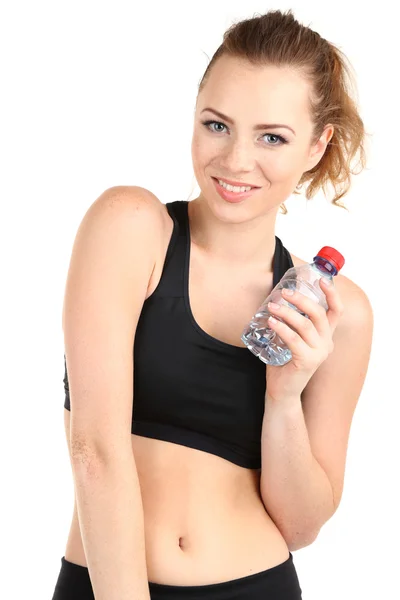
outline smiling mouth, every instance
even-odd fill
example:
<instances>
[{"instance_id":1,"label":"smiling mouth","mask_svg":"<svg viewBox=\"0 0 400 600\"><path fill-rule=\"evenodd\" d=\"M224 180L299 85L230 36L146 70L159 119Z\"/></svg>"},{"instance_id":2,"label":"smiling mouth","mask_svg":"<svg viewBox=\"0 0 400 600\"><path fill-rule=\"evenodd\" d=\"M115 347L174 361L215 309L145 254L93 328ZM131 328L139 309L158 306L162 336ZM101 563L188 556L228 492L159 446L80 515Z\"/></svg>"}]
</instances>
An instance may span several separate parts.
<instances>
[{"instance_id":1,"label":"smiling mouth","mask_svg":"<svg viewBox=\"0 0 400 600\"><path fill-rule=\"evenodd\" d=\"M222 182L222 184L227 185L231 187L241 188L242 187L253 189L260 189L260 187L258 186L254 186L250 184L242 183L230 183L227 181L223 179L215 177L211 177L218 183Z\"/></svg>"}]
</instances>

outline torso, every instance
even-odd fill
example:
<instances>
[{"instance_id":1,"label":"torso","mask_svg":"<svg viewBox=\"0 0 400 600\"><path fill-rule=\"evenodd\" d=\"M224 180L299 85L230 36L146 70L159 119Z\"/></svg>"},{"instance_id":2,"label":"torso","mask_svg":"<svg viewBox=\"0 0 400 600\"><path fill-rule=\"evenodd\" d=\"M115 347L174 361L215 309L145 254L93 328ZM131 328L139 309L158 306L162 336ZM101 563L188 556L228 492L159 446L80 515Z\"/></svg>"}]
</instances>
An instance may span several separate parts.
<instances>
[{"instance_id":1,"label":"torso","mask_svg":"<svg viewBox=\"0 0 400 600\"><path fill-rule=\"evenodd\" d=\"M132 447L139 476L144 512L146 557L148 581L170 585L203 585L235 579L268 569L285 561L290 556L286 542L264 507L259 490L260 472L243 468L212 454L164 441L132 435ZM247 273L211 268L193 243L190 258L190 305L196 321L202 329L214 337L232 345L243 345L240 340L243 323L255 312L272 288L272 272L261 278L259 273ZM75 500L73 518L65 552L66 560L87 567L80 531ZM165 224L163 241L149 285L147 297L151 295L159 282L174 223L165 208ZM70 413L64 408L64 421L67 440L69 445ZM303 260L291 255L295 267L305 264ZM212 294L212 311L208 300Z\"/></svg>"}]
</instances>

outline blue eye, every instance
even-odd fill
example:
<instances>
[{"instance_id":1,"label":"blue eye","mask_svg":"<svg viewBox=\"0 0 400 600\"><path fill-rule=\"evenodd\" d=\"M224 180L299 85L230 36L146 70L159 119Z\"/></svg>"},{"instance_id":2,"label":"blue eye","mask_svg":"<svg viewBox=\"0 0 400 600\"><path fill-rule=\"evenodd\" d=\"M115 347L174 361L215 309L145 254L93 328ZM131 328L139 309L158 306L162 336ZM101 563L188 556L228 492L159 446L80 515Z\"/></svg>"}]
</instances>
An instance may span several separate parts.
<instances>
[{"instance_id":1,"label":"blue eye","mask_svg":"<svg viewBox=\"0 0 400 600\"><path fill-rule=\"evenodd\" d=\"M285 144L289 142L282 136L277 134L266 133L268 134L264 134L263 138L264 137L270 136L276 138L280 140L282 144ZM280 145L275 143L270 145Z\"/></svg>"},{"instance_id":2,"label":"blue eye","mask_svg":"<svg viewBox=\"0 0 400 600\"><path fill-rule=\"evenodd\" d=\"M203 122L203 126L204 124L209 130L210 128L210 126L214 124L221 125L222 127L226 127L225 126L223 123L215 121L209 121L211 120ZM220 133L222 131L217 131L217 133ZM211 131L216 131L213 129L211 129Z\"/></svg>"},{"instance_id":3,"label":"blue eye","mask_svg":"<svg viewBox=\"0 0 400 600\"><path fill-rule=\"evenodd\" d=\"M225 124L221 122L210 120L202 122L202 123L206 128L212 132L217 133L222 133L222 131L211 128L212 125L219 125L226 128ZM261 137L265 137L270 136L279 140L280 140L281 144L274 143L268 144L266 145L273 146L277 146L285 144L289 143L288 142L288 140L282 136L277 134L267 133Z\"/></svg>"}]
</instances>

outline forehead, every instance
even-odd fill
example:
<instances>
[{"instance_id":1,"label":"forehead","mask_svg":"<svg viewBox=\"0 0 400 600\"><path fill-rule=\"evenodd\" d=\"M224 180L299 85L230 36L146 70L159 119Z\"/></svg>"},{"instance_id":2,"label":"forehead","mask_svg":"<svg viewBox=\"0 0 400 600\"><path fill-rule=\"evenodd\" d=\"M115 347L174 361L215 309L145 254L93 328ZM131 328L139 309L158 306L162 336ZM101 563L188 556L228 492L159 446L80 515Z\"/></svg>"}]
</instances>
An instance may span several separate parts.
<instances>
[{"instance_id":1,"label":"forehead","mask_svg":"<svg viewBox=\"0 0 400 600\"><path fill-rule=\"evenodd\" d=\"M212 67L207 82L198 97L198 111L209 106L233 118L249 114L251 121L262 122L267 119L278 122L290 118L292 122L302 120L309 110L309 84L300 73L288 67L264 66L255 66L244 60L232 57L222 56Z\"/></svg>"}]
</instances>

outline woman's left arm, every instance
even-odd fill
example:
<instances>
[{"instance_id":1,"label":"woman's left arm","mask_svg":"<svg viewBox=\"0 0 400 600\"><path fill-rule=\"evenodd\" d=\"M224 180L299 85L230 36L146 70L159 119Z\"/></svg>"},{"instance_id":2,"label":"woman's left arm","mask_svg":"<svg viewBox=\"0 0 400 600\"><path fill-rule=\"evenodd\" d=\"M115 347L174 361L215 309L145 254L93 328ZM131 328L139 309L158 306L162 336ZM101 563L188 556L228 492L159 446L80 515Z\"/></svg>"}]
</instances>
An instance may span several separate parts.
<instances>
[{"instance_id":1,"label":"woman's left arm","mask_svg":"<svg viewBox=\"0 0 400 600\"><path fill-rule=\"evenodd\" d=\"M284 320L273 327L292 351L293 360L281 367L267 366L267 383L266 400L261 439L262 459L260 490L265 508L284 537L291 551L308 545L315 540L322 526L337 510L342 496L347 448L352 419L367 373L371 349L373 329L373 314L370 302L364 291L348 278L341 276L339 296L335 285L324 289L330 309L326 312L313 301L298 293L289 301L309 315L307 319L288 306L272 312ZM296 386L302 388L296 393Z\"/></svg>"}]
</instances>

